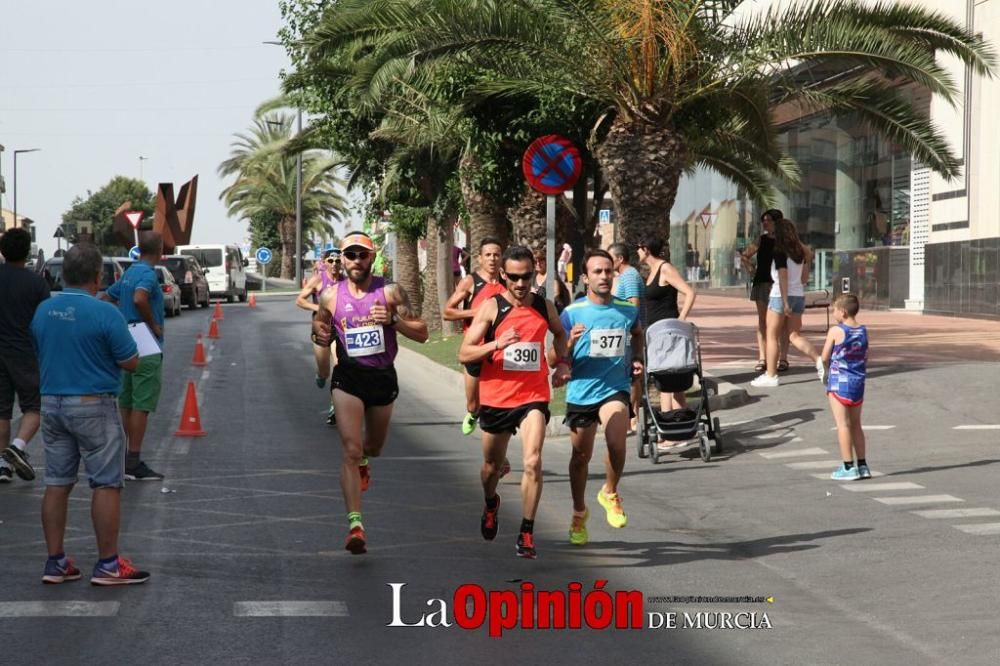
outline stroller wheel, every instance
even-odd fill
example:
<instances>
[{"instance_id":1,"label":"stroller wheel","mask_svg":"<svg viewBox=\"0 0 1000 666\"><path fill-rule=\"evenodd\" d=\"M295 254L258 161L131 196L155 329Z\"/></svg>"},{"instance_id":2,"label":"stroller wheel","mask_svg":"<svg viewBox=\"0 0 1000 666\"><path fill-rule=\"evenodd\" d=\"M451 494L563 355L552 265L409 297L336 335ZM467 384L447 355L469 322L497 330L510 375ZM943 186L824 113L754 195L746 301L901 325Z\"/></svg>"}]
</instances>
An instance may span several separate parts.
<instances>
[{"instance_id":1,"label":"stroller wheel","mask_svg":"<svg viewBox=\"0 0 1000 666\"><path fill-rule=\"evenodd\" d=\"M649 457L649 449L647 448L649 436L649 427L645 420L646 412L645 408L640 407L639 413L637 417L637 431L636 435L637 447L637 453L639 458L645 458Z\"/></svg>"},{"instance_id":2,"label":"stroller wheel","mask_svg":"<svg viewBox=\"0 0 1000 666\"><path fill-rule=\"evenodd\" d=\"M719 417L714 417L713 420L714 448L715 453L721 453L723 450L723 438L721 432Z\"/></svg>"},{"instance_id":3,"label":"stroller wheel","mask_svg":"<svg viewBox=\"0 0 1000 666\"><path fill-rule=\"evenodd\" d=\"M703 462L709 462L711 459L711 443L707 434L703 432L700 434L699 441L699 449L701 458Z\"/></svg>"}]
</instances>

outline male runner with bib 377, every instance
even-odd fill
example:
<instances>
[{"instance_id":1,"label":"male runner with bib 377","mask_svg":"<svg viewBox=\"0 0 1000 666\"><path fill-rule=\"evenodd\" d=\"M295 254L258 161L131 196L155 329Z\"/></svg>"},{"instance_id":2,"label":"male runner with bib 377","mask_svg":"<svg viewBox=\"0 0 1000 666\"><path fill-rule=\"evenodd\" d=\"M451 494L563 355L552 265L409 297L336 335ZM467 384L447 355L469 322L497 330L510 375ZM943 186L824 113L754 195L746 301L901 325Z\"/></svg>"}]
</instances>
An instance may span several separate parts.
<instances>
[{"instance_id":1,"label":"male runner with bib 377","mask_svg":"<svg viewBox=\"0 0 1000 666\"><path fill-rule=\"evenodd\" d=\"M521 482L523 511L517 546L517 556L529 558L536 556L533 534L534 519L542 491L541 455L549 412L551 393L546 361L555 368L551 385L562 386L570 377L569 362L566 356L567 338L554 305L531 291L534 275L534 258L530 249L522 246L512 246L504 253L501 272L509 290L486 301L480 306L459 350L459 361L463 363L483 362L480 380L480 427L483 432L484 463L481 472L486 505L481 520L481 534L487 540L494 539L498 531L498 515L501 497L496 491L501 468L511 435L522 429L523 473ZM545 342L547 332L553 333L552 353L546 355Z\"/></svg>"},{"instance_id":2,"label":"male runner with bib 377","mask_svg":"<svg viewBox=\"0 0 1000 666\"><path fill-rule=\"evenodd\" d=\"M329 345L335 332L337 360L332 382L338 429L344 450L340 482L348 513L349 529L346 549L355 554L366 553L366 538L361 516L361 492L368 489L370 478L368 459L379 455L385 443L394 402L399 392L394 362L397 351L397 333L423 344L428 338L428 326L413 313L407 292L397 284L386 284L384 280L370 275L375 253L373 241L366 233L350 232L342 242L342 257L345 262L347 279L322 293L319 310L313 322L313 342Z\"/></svg>"},{"instance_id":3,"label":"male runner with bib 377","mask_svg":"<svg viewBox=\"0 0 1000 666\"><path fill-rule=\"evenodd\" d=\"M569 342L572 359L572 377L568 384L565 422L571 429L572 452L569 467L570 483L574 507L569 534L570 543L583 546L588 540L586 523L589 516L585 498L589 462L593 453L598 421L604 425L608 452L605 462L606 480L597 495L598 502L606 511L607 522L614 528L625 527L627 520L618 491L626 456L626 441L630 417L630 390L632 374L642 373L643 330L638 322L638 307L629 301L612 299L612 284L615 272L611 255L603 250L590 250L584 257L583 267L587 296L568 306L561 314L563 326L570 331Z\"/></svg>"}]
</instances>

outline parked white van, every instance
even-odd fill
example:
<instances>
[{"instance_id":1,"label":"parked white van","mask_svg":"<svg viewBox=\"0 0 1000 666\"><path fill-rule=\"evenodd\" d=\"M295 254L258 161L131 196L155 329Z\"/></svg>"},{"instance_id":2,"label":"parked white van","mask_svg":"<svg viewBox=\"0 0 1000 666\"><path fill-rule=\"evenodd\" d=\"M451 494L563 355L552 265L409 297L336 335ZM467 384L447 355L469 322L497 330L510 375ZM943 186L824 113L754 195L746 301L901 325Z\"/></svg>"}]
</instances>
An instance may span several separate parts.
<instances>
[{"instance_id":1,"label":"parked white van","mask_svg":"<svg viewBox=\"0 0 1000 666\"><path fill-rule=\"evenodd\" d=\"M198 245L182 245L173 250L175 254L193 256L203 268L209 285L210 295L214 297L225 297L231 304L237 297L242 302L247 300L246 274L245 269L248 264L239 247L235 245L211 244L202 244Z\"/></svg>"}]
</instances>

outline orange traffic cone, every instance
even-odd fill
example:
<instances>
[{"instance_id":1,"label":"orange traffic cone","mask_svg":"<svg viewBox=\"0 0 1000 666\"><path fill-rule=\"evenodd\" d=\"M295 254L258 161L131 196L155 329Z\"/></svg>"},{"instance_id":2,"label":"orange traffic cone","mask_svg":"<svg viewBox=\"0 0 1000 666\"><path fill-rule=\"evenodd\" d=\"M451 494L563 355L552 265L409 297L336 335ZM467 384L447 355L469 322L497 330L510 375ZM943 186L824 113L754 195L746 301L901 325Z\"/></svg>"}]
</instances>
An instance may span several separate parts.
<instances>
[{"instance_id":1,"label":"orange traffic cone","mask_svg":"<svg viewBox=\"0 0 1000 666\"><path fill-rule=\"evenodd\" d=\"M201 429L200 417L198 409L196 392L194 383L189 381L187 387L185 402L179 429L175 432L175 436L183 436L196 437L208 434Z\"/></svg>"},{"instance_id":2,"label":"orange traffic cone","mask_svg":"<svg viewBox=\"0 0 1000 666\"><path fill-rule=\"evenodd\" d=\"M221 337L219 333L218 326L218 320L213 317L209 328L208 337L211 339L217 339Z\"/></svg>"},{"instance_id":3,"label":"orange traffic cone","mask_svg":"<svg viewBox=\"0 0 1000 666\"><path fill-rule=\"evenodd\" d=\"M192 365L200 367L207 365L207 362L201 334L198 334L195 347L192 361Z\"/></svg>"},{"instance_id":4,"label":"orange traffic cone","mask_svg":"<svg viewBox=\"0 0 1000 666\"><path fill-rule=\"evenodd\" d=\"M250 293L248 303L250 308L256 308L256 300L255 295L254 293Z\"/></svg>"},{"instance_id":5,"label":"orange traffic cone","mask_svg":"<svg viewBox=\"0 0 1000 666\"><path fill-rule=\"evenodd\" d=\"M220 321L224 319L223 312L221 306L221 301L217 301L215 305L215 309L213 315L214 318L220 320Z\"/></svg>"}]
</instances>

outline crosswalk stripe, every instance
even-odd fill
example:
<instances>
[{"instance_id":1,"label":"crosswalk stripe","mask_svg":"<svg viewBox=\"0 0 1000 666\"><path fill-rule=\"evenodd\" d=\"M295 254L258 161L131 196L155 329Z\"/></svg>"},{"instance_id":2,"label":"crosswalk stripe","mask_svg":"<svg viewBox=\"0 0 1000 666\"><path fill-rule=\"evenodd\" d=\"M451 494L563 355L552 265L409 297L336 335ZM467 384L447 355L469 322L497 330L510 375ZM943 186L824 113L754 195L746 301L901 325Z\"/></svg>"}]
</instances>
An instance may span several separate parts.
<instances>
[{"instance_id":1,"label":"crosswalk stripe","mask_svg":"<svg viewBox=\"0 0 1000 666\"><path fill-rule=\"evenodd\" d=\"M345 617L349 615L346 603L339 601L243 601L234 603L234 616L239 617Z\"/></svg>"},{"instance_id":2,"label":"crosswalk stripe","mask_svg":"<svg viewBox=\"0 0 1000 666\"><path fill-rule=\"evenodd\" d=\"M899 490L904 490L923 489L923 486L910 482L899 482L869 483L860 482L858 483L852 483L848 485L842 485L842 488L854 492L873 492Z\"/></svg>"},{"instance_id":3,"label":"crosswalk stripe","mask_svg":"<svg viewBox=\"0 0 1000 666\"><path fill-rule=\"evenodd\" d=\"M829 474L811 474L812 477L821 480L832 480ZM884 473L876 471L870 471L872 478L876 478L885 476Z\"/></svg>"},{"instance_id":4,"label":"crosswalk stripe","mask_svg":"<svg viewBox=\"0 0 1000 666\"><path fill-rule=\"evenodd\" d=\"M1000 516L1000 511L989 508L963 508L959 509L941 509L912 511L914 514L924 518L933 519L942 519L961 518L984 517Z\"/></svg>"},{"instance_id":5,"label":"crosswalk stripe","mask_svg":"<svg viewBox=\"0 0 1000 666\"><path fill-rule=\"evenodd\" d=\"M776 459L801 456L824 455L829 455L827 452L820 448L808 448L789 451L767 452L759 452L760 456L766 459Z\"/></svg>"},{"instance_id":6,"label":"crosswalk stripe","mask_svg":"<svg viewBox=\"0 0 1000 666\"><path fill-rule=\"evenodd\" d=\"M862 428L865 432L870 430L874 431L879 430L887 430L894 429L896 425L863 425ZM837 429L835 425L830 429L834 431Z\"/></svg>"},{"instance_id":7,"label":"crosswalk stripe","mask_svg":"<svg viewBox=\"0 0 1000 666\"><path fill-rule=\"evenodd\" d=\"M961 531L971 534L987 535L996 534L1000 534L1000 523L980 523L978 524L956 525L952 526Z\"/></svg>"},{"instance_id":8,"label":"crosswalk stripe","mask_svg":"<svg viewBox=\"0 0 1000 666\"><path fill-rule=\"evenodd\" d=\"M984 424L980 425L959 425L954 427L953 429L958 430L1000 430L1000 425L992 424Z\"/></svg>"},{"instance_id":9,"label":"crosswalk stripe","mask_svg":"<svg viewBox=\"0 0 1000 666\"><path fill-rule=\"evenodd\" d=\"M0 618L37 617L112 617L118 615L120 604L116 601L95 602L77 601L22 601L18 602L0 602Z\"/></svg>"},{"instance_id":10,"label":"crosswalk stripe","mask_svg":"<svg viewBox=\"0 0 1000 666\"><path fill-rule=\"evenodd\" d=\"M823 460L821 461L810 461L789 463L785 463L785 466L789 468L798 470L819 469L828 469L832 470L842 465L842 461L838 460Z\"/></svg>"},{"instance_id":11,"label":"crosswalk stripe","mask_svg":"<svg viewBox=\"0 0 1000 666\"><path fill-rule=\"evenodd\" d=\"M876 501L888 505L903 505L928 504L958 502L963 502L966 500L946 494L939 494L937 495L925 495L913 496L891 497L880 497L872 498Z\"/></svg>"}]
</instances>

